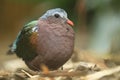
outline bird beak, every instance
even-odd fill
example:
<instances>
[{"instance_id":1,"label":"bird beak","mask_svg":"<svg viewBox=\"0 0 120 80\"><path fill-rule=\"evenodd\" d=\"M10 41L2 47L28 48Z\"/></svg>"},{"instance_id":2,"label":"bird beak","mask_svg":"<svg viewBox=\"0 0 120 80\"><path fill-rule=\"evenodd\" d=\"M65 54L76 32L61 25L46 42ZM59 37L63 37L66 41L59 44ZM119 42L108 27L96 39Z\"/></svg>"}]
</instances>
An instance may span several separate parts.
<instances>
[{"instance_id":1,"label":"bird beak","mask_svg":"<svg viewBox=\"0 0 120 80\"><path fill-rule=\"evenodd\" d=\"M74 23L70 20L68 18L67 22L69 25L74 26Z\"/></svg>"}]
</instances>

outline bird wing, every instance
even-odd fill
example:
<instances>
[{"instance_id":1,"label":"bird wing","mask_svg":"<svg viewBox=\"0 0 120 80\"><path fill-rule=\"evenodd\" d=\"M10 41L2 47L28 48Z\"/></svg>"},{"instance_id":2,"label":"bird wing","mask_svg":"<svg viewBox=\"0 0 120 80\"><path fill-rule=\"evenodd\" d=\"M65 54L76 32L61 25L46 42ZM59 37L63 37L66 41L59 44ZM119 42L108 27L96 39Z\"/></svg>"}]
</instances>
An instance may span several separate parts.
<instances>
[{"instance_id":1,"label":"bird wing","mask_svg":"<svg viewBox=\"0 0 120 80\"><path fill-rule=\"evenodd\" d=\"M30 54L30 53L28 52L29 50L26 50L28 46L29 47L29 45L30 43L28 42L29 37L31 36L31 34L37 32L37 23L38 21L36 20L35 21L31 21L30 23L26 24L18 34L14 42L10 45L10 50L7 52L8 54L13 54L13 53L16 53L18 55L18 57L22 57L23 58L25 56L25 54L28 54L28 53ZM21 55L24 53L24 56ZM32 49L30 50L31 51ZM31 54L33 54L31 53ZM25 49L26 48L26 49ZM30 48L29 48L30 49Z\"/></svg>"}]
</instances>

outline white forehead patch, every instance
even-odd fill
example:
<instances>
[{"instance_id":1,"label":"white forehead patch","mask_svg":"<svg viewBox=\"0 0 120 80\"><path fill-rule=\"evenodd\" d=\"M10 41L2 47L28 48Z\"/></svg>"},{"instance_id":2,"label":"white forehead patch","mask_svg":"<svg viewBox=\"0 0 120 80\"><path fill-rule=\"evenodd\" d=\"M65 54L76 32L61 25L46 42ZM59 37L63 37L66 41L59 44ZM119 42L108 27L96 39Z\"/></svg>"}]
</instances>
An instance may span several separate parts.
<instances>
[{"instance_id":1,"label":"white forehead patch","mask_svg":"<svg viewBox=\"0 0 120 80\"><path fill-rule=\"evenodd\" d=\"M55 8L57 9L52 9L48 10L42 17L39 18L46 18L50 16L54 16L54 14L58 14L62 17L67 19L67 13L65 12L66 11L60 8Z\"/></svg>"}]
</instances>

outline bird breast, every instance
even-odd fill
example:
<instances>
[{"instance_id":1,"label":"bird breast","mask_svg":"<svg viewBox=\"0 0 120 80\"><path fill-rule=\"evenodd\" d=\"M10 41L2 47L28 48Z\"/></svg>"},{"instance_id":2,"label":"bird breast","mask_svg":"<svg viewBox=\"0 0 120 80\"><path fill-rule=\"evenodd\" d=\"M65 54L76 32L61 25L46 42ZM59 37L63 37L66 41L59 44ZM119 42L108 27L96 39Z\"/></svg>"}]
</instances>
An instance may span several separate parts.
<instances>
[{"instance_id":1,"label":"bird breast","mask_svg":"<svg viewBox=\"0 0 120 80\"><path fill-rule=\"evenodd\" d=\"M44 25L43 22L39 22L38 25L38 39L37 44L38 42L37 48L37 52L38 54L43 56L46 61L49 60L47 61L52 60L56 60L54 61L60 60L58 59L67 60L72 55L74 44L74 32L73 30L69 25L65 24L48 24L44 22Z\"/></svg>"}]
</instances>

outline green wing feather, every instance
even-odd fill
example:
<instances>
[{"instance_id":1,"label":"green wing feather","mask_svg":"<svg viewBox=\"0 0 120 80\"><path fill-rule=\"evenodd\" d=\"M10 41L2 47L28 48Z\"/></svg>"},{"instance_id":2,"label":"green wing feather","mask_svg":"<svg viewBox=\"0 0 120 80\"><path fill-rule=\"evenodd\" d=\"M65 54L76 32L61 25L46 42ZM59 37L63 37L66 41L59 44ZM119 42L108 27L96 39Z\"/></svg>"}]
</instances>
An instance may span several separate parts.
<instances>
[{"instance_id":1,"label":"green wing feather","mask_svg":"<svg viewBox=\"0 0 120 80\"><path fill-rule=\"evenodd\" d=\"M36 20L34 21L29 22L31 23L26 24L18 34L17 38L16 39L13 43L10 48L9 53L16 53L18 57L20 57L24 59L31 60L33 58L35 58L33 57L37 55L34 49L30 43L29 41L31 40L29 40L31 35L33 34L31 33L35 30L32 30L37 27L37 22L39 21Z\"/></svg>"}]
</instances>

